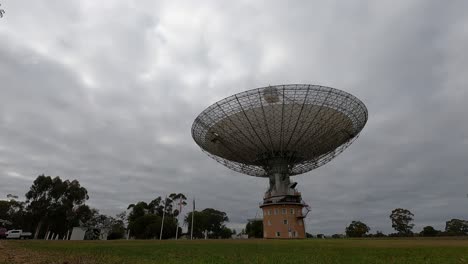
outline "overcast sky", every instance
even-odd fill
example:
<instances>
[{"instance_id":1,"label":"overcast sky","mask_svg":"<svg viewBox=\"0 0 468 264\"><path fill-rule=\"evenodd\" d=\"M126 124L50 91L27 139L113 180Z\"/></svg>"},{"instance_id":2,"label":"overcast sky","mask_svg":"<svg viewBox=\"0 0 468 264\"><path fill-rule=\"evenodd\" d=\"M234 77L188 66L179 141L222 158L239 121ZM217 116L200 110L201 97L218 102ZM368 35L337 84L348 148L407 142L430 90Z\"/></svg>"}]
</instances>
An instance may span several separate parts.
<instances>
[{"instance_id":1,"label":"overcast sky","mask_svg":"<svg viewBox=\"0 0 468 264\"><path fill-rule=\"evenodd\" d=\"M24 196L37 175L42 174L77 180L88 189L90 197L88 204L107 214L116 214L135 201L147 201L176 191L197 199L197 208L211 207L227 212L231 227L242 228L248 219L260 215L259 203L268 184L267 180L243 175L227 169L204 154L192 140L191 125L196 116L215 101L245 90L269 85L295 83L320 84L344 90L360 98L369 109L369 120L358 139L336 159L319 169L294 177L305 201L313 208L305 221L309 233L342 233L351 220L363 220L374 231L393 232L389 218L392 209L402 207L414 212L417 233L427 224L442 230L450 218L468 218L468 1L408 1L114 1L57 1L0 0L5 13L0 20L0 194L4 199L8 193Z\"/></svg>"}]
</instances>

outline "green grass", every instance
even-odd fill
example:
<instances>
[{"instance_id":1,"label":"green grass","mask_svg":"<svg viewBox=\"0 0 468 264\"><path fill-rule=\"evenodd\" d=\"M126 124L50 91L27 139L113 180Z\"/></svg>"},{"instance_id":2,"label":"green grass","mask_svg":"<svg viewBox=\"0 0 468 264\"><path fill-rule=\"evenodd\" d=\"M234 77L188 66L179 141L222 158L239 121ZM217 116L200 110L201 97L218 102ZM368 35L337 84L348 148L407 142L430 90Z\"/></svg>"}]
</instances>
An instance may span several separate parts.
<instances>
[{"instance_id":1,"label":"green grass","mask_svg":"<svg viewBox=\"0 0 468 264\"><path fill-rule=\"evenodd\" d=\"M26 263L78 263L82 264L89 263L214 263L378 263L468 263L468 240L454 239L339 239L282 241L272 240L246 240L166 241L161 242L157 241L22 241L6 242L6 248L16 250L22 254L30 254L24 259L35 259L35 261ZM14 260L21 264L22 260Z\"/></svg>"}]
</instances>

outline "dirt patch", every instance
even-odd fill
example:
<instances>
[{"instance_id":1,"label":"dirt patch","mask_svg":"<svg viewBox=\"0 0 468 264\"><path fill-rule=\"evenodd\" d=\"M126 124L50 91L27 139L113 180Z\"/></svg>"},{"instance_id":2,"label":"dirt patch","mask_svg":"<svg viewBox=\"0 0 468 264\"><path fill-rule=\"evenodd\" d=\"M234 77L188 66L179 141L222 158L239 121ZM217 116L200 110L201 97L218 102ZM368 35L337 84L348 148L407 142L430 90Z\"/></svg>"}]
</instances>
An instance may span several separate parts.
<instances>
[{"instance_id":1,"label":"dirt patch","mask_svg":"<svg viewBox=\"0 0 468 264\"><path fill-rule=\"evenodd\" d=\"M0 264L90 264L113 263L120 263L115 261L107 262L108 260L102 257L91 256L81 255L67 255L45 251L38 251L30 250L25 248L20 244L24 241L10 241L0 240Z\"/></svg>"},{"instance_id":2,"label":"dirt patch","mask_svg":"<svg viewBox=\"0 0 468 264\"><path fill-rule=\"evenodd\" d=\"M51 254L45 253L39 253L29 250L22 248L21 245L22 241L4 241L0 241L0 264L49 264L71 264L73 263L65 262L60 260L55 256Z\"/></svg>"},{"instance_id":3,"label":"dirt patch","mask_svg":"<svg viewBox=\"0 0 468 264\"><path fill-rule=\"evenodd\" d=\"M0 241L0 263L17 264L28 264L45 263L44 258L37 254L34 254L31 252L21 248L17 244L22 242L6 241Z\"/></svg>"}]
</instances>

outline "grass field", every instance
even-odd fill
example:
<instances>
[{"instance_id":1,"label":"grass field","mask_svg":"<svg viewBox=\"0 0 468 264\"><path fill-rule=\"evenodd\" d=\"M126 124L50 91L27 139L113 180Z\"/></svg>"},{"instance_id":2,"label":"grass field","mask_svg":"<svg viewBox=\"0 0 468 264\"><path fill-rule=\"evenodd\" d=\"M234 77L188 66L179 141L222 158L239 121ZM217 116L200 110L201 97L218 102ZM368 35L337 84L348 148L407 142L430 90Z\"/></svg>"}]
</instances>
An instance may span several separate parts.
<instances>
[{"instance_id":1,"label":"grass field","mask_svg":"<svg viewBox=\"0 0 468 264\"><path fill-rule=\"evenodd\" d=\"M218 240L196 241L80 241L0 241L0 263L19 263L23 264L28 263L92 264L101 263L183 263L399 263L468 263L468 240L444 238L436 239L339 239L280 241L268 240Z\"/></svg>"}]
</instances>

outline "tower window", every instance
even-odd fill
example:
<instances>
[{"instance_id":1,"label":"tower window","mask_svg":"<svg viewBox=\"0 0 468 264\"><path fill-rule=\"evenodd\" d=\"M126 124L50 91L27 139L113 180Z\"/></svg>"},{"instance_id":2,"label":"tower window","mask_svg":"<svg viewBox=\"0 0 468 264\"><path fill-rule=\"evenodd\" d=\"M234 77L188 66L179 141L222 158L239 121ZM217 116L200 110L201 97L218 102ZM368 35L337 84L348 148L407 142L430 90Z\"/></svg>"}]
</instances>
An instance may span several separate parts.
<instances>
[{"instance_id":1,"label":"tower window","mask_svg":"<svg viewBox=\"0 0 468 264\"><path fill-rule=\"evenodd\" d=\"M283 222L283 224L288 224L288 220L286 219L284 219Z\"/></svg>"},{"instance_id":2,"label":"tower window","mask_svg":"<svg viewBox=\"0 0 468 264\"><path fill-rule=\"evenodd\" d=\"M282 208L282 214L286 214L287 213L287 209L286 208Z\"/></svg>"},{"instance_id":3,"label":"tower window","mask_svg":"<svg viewBox=\"0 0 468 264\"><path fill-rule=\"evenodd\" d=\"M271 209L270 208L267 212L268 215L271 215L272 211L271 213Z\"/></svg>"},{"instance_id":4,"label":"tower window","mask_svg":"<svg viewBox=\"0 0 468 264\"><path fill-rule=\"evenodd\" d=\"M294 208L291 208L290 211L290 213L294 215L295 211Z\"/></svg>"},{"instance_id":5,"label":"tower window","mask_svg":"<svg viewBox=\"0 0 468 264\"><path fill-rule=\"evenodd\" d=\"M275 207L274 212L275 215L279 214L279 212L278 208L276 208Z\"/></svg>"},{"instance_id":6,"label":"tower window","mask_svg":"<svg viewBox=\"0 0 468 264\"><path fill-rule=\"evenodd\" d=\"M280 237L281 235L281 233L280 232L276 232L276 237Z\"/></svg>"}]
</instances>

